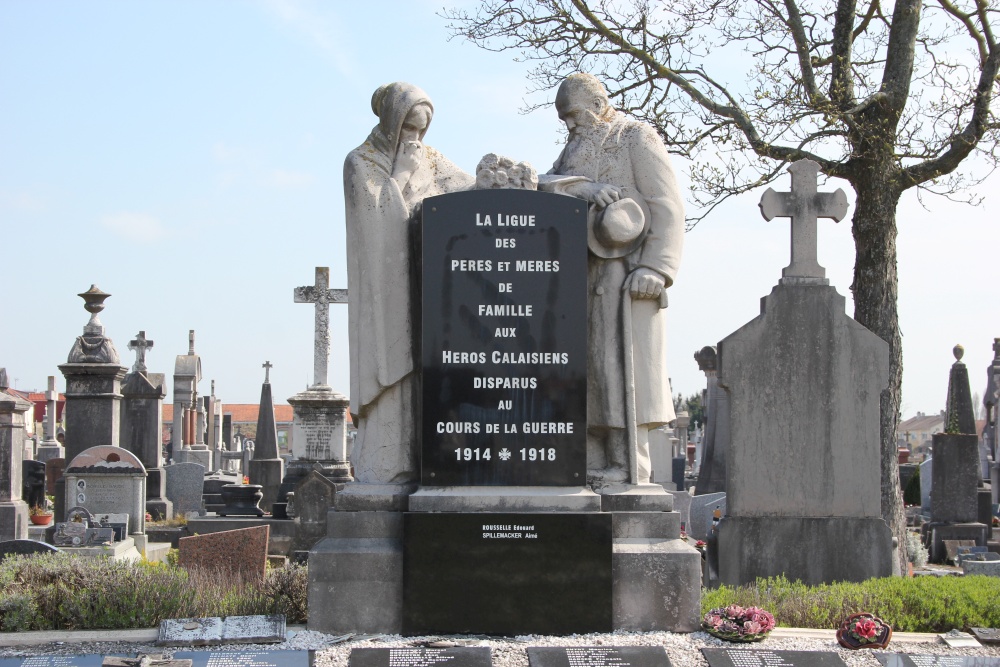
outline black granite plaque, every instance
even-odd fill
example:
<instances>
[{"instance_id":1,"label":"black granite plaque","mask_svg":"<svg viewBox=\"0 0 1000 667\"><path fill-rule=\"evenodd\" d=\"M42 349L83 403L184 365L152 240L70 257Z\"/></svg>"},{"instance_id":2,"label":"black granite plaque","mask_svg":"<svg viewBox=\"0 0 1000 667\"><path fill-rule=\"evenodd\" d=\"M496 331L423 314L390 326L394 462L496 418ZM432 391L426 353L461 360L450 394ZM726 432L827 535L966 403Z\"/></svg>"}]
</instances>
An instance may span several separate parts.
<instances>
[{"instance_id":1,"label":"black granite plaque","mask_svg":"<svg viewBox=\"0 0 1000 667\"><path fill-rule=\"evenodd\" d=\"M20 658L6 658L0 659L0 667L101 667L104 659L104 655L93 654L91 655L66 656L61 655L35 656Z\"/></svg>"},{"instance_id":2,"label":"black granite plaque","mask_svg":"<svg viewBox=\"0 0 1000 667\"><path fill-rule=\"evenodd\" d=\"M465 634L476 633L500 635L610 632L612 628L611 608L611 515L596 513L536 514L447 513L433 514L409 513L404 515L404 594L403 627L405 634Z\"/></svg>"},{"instance_id":3,"label":"black granite plaque","mask_svg":"<svg viewBox=\"0 0 1000 667\"><path fill-rule=\"evenodd\" d=\"M173 657L177 659L192 659L192 667L310 667L313 663L311 652L303 650L239 651L225 650L227 651L184 651L174 652Z\"/></svg>"},{"instance_id":4,"label":"black granite plaque","mask_svg":"<svg viewBox=\"0 0 1000 667\"><path fill-rule=\"evenodd\" d=\"M460 647L443 649L412 647L403 647L399 648L357 648L350 651L348 667L491 667L491 651L489 647Z\"/></svg>"},{"instance_id":5,"label":"black granite plaque","mask_svg":"<svg viewBox=\"0 0 1000 667\"><path fill-rule=\"evenodd\" d=\"M876 653L875 656L884 667L1000 667L1000 658L979 656L941 655L917 655L890 653Z\"/></svg>"},{"instance_id":6,"label":"black granite plaque","mask_svg":"<svg viewBox=\"0 0 1000 667\"><path fill-rule=\"evenodd\" d=\"M993 628L986 628L974 627L970 629L971 633L983 644L1000 644L1000 630Z\"/></svg>"},{"instance_id":7,"label":"black granite plaque","mask_svg":"<svg viewBox=\"0 0 1000 667\"><path fill-rule=\"evenodd\" d=\"M836 652L828 651L779 651L739 648L703 648L702 651L709 663L710 667L846 667L846 664Z\"/></svg>"},{"instance_id":8,"label":"black granite plaque","mask_svg":"<svg viewBox=\"0 0 1000 667\"><path fill-rule=\"evenodd\" d=\"M655 646L641 646L615 647L596 646L592 647L527 647L528 667L672 667L669 659L663 647Z\"/></svg>"},{"instance_id":9,"label":"black granite plaque","mask_svg":"<svg viewBox=\"0 0 1000 667\"><path fill-rule=\"evenodd\" d=\"M587 204L573 197L521 190L479 190L427 198L423 205L422 250L422 481L423 485L581 485L585 482L587 305Z\"/></svg>"}]
</instances>

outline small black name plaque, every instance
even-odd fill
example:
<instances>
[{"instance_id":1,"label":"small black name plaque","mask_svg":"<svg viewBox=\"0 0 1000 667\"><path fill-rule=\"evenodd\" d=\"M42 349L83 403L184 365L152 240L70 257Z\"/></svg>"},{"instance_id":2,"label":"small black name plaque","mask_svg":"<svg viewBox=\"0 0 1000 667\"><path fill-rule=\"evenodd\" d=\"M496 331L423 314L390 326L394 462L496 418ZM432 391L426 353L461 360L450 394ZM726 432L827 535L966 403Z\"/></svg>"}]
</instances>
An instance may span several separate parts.
<instances>
[{"instance_id":1,"label":"small black name plaque","mask_svg":"<svg viewBox=\"0 0 1000 667\"><path fill-rule=\"evenodd\" d=\"M1000 667L1000 658L992 657L951 655L947 656L937 655L920 655L889 653L876 653L875 656L884 667Z\"/></svg>"},{"instance_id":2,"label":"small black name plaque","mask_svg":"<svg viewBox=\"0 0 1000 667\"><path fill-rule=\"evenodd\" d=\"M597 646L593 647L527 647L528 667L672 667L668 657L663 647L647 646L613 647Z\"/></svg>"},{"instance_id":3,"label":"small black name plaque","mask_svg":"<svg viewBox=\"0 0 1000 667\"><path fill-rule=\"evenodd\" d=\"M408 513L404 515L403 612L403 634L492 634L496 635L543 634L562 634L612 631L612 568L611 515L607 513L511 514L473 513Z\"/></svg>"},{"instance_id":4,"label":"small black name plaque","mask_svg":"<svg viewBox=\"0 0 1000 667\"><path fill-rule=\"evenodd\" d=\"M192 659L192 667L309 667L314 663L311 651L296 650L249 651L180 651L173 654L174 659Z\"/></svg>"},{"instance_id":5,"label":"small black name plaque","mask_svg":"<svg viewBox=\"0 0 1000 667\"><path fill-rule=\"evenodd\" d=\"M703 648L702 652L708 661L711 667L846 667L846 664L837 653L830 651L780 651L749 649L723 648Z\"/></svg>"},{"instance_id":6,"label":"small black name plaque","mask_svg":"<svg viewBox=\"0 0 1000 667\"><path fill-rule=\"evenodd\" d=\"M88 655L67 656L61 655L34 656L21 658L6 658L0 659L0 667L101 667L104 659L103 655L92 654Z\"/></svg>"},{"instance_id":7,"label":"small black name plaque","mask_svg":"<svg viewBox=\"0 0 1000 667\"><path fill-rule=\"evenodd\" d=\"M404 647L402 648L360 648L352 650L349 657L348 667L491 667L491 649L487 647L461 647L442 649L414 647Z\"/></svg>"},{"instance_id":8,"label":"small black name plaque","mask_svg":"<svg viewBox=\"0 0 1000 667\"><path fill-rule=\"evenodd\" d=\"M429 197L423 204L422 249L422 485L528 485L579 486L585 484L586 460L587 306L587 205L581 199L525 190L479 190Z\"/></svg>"}]
</instances>

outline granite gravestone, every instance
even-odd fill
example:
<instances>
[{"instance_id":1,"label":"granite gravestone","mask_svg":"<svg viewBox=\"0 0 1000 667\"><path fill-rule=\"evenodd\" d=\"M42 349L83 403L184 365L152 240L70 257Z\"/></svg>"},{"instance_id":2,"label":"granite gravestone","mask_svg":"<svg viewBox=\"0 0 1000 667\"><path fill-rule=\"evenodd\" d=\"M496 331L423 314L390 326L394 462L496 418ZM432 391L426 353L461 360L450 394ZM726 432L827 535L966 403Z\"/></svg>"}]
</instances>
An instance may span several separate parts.
<instances>
[{"instance_id":1,"label":"granite gravestone","mask_svg":"<svg viewBox=\"0 0 1000 667\"><path fill-rule=\"evenodd\" d=\"M695 494L700 495L724 492L726 488L726 457L729 446L729 402L728 395L718 384L717 370L718 364L717 348L713 346L706 346L694 354L694 358L706 377L705 405L706 425L703 440L701 460Z\"/></svg>"},{"instance_id":2,"label":"granite gravestone","mask_svg":"<svg viewBox=\"0 0 1000 667\"><path fill-rule=\"evenodd\" d=\"M830 285L817 261L816 228L819 216L841 220L847 213L847 198L841 189L833 193L817 193L818 163L803 159L791 165L792 192L777 193L768 188L759 204L765 218L792 217L792 254L779 283L761 303L761 314L719 344L719 383L730 395L730 447L727 457L727 513L718 526L717 551L721 583L732 585L748 584L760 577L783 575L810 585L841 580L856 581L893 574L892 532L881 516L879 398L889 379L889 345L844 313L845 299Z\"/></svg>"},{"instance_id":3,"label":"granite gravestone","mask_svg":"<svg viewBox=\"0 0 1000 667\"><path fill-rule=\"evenodd\" d=\"M174 660L192 660L192 667L311 667L313 663L311 656L312 651L298 650L280 650L270 651L254 650L243 651L221 650L219 651L177 651L173 653Z\"/></svg>"},{"instance_id":4,"label":"granite gravestone","mask_svg":"<svg viewBox=\"0 0 1000 667\"><path fill-rule=\"evenodd\" d=\"M731 648L702 648L702 653L708 661L710 667L846 667L846 662L834 651L777 651L753 649Z\"/></svg>"},{"instance_id":5,"label":"granite gravestone","mask_svg":"<svg viewBox=\"0 0 1000 667\"><path fill-rule=\"evenodd\" d=\"M102 667L105 656L98 654L92 655L78 655L74 656L56 655L35 656L19 658L0 658L0 667Z\"/></svg>"},{"instance_id":6,"label":"granite gravestone","mask_svg":"<svg viewBox=\"0 0 1000 667\"><path fill-rule=\"evenodd\" d=\"M23 555L53 553L59 552L59 549L49 544L29 539L17 539L13 540L0 541L0 562L8 555Z\"/></svg>"},{"instance_id":7,"label":"granite gravestone","mask_svg":"<svg viewBox=\"0 0 1000 667\"><path fill-rule=\"evenodd\" d=\"M1000 667L1000 658L983 656L943 655L926 655L876 652L874 655L884 667Z\"/></svg>"},{"instance_id":8,"label":"granite gravestone","mask_svg":"<svg viewBox=\"0 0 1000 667\"><path fill-rule=\"evenodd\" d=\"M166 480L165 489L166 496L173 506L173 511L179 516L183 516L190 512L200 512L202 508L205 479L205 468L202 464L194 462L182 462L163 467Z\"/></svg>"},{"instance_id":9,"label":"granite gravestone","mask_svg":"<svg viewBox=\"0 0 1000 667\"><path fill-rule=\"evenodd\" d=\"M128 514L128 536L135 538L140 552L145 548L145 528L146 472L141 462L133 453L118 447L103 446L91 448L82 452L70 462L64 472L68 507L76 506L85 508L92 514Z\"/></svg>"},{"instance_id":10,"label":"granite gravestone","mask_svg":"<svg viewBox=\"0 0 1000 667\"><path fill-rule=\"evenodd\" d=\"M25 438L25 416L32 404L15 394L7 391L9 385L6 369L0 367L0 540L12 540L27 538L29 507L22 498L22 485L23 445Z\"/></svg>"},{"instance_id":11,"label":"granite gravestone","mask_svg":"<svg viewBox=\"0 0 1000 667\"><path fill-rule=\"evenodd\" d=\"M663 647L653 646L630 646L626 647L606 646L576 646L572 647L527 647L528 667L671 667L671 663Z\"/></svg>"},{"instance_id":12,"label":"granite gravestone","mask_svg":"<svg viewBox=\"0 0 1000 667\"><path fill-rule=\"evenodd\" d=\"M491 649L486 647L425 648L420 647L403 647L399 648L356 648L351 650L348 661L348 667L491 667Z\"/></svg>"},{"instance_id":13,"label":"granite gravestone","mask_svg":"<svg viewBox=\"0 0 1000 667\"><path fill-rule=\"evenodd\" d=\"M583 485L586 474L587 311L586 292L586 206L575 198L522 190L481 190L439 196L424 201L423 248L423 311L422 344L423 376L422 484L435 486L496 485Z\"/></svg>"},{"instance_id":14,"label":"granite gravestone","mask_svg":"<svg viewBox=\"0 0 1000 667\"><path fill-rule=\"evenodd\" d=\"M121 446L135 454L145 466L147 473L147 493L146 510L157 520L173 518L172 503L167 499L165 491L165 478L162 466L162 401L165 396L165 375L160 373L149 373L145 363L146 351L154 346L154 341L146 340L145 331L140 331L135 339L129 342L128 348L136 352L136 360L131 371L124 377L121 387L122 396L121 411Z\"/></svg>"}]
</instances>

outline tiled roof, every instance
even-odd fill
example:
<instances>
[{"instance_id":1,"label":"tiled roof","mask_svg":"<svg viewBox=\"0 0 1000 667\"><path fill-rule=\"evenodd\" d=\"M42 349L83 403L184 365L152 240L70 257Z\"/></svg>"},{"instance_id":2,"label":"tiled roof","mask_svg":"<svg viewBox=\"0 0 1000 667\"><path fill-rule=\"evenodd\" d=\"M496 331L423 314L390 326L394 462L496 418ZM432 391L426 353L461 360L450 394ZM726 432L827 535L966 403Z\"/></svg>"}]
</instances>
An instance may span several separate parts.
<instances>
[{"instance_id":1,"label":"tiled roof","mask_svg":"<svg viewBox=\"0 0 1000 667\"><path fill-rule=\"evenodd\" d=\"M258 416L259 404L235 404L223 403L223 414L231 414L233 423L256 423ZM293 419L293 408L289 405L274 405L276 423L290 423ZM163 423L169 423L173 421L174 405L164 402L163 409ZM347 424L351 424L350 416L347 415Z\"/></svg>"}]
</instances>

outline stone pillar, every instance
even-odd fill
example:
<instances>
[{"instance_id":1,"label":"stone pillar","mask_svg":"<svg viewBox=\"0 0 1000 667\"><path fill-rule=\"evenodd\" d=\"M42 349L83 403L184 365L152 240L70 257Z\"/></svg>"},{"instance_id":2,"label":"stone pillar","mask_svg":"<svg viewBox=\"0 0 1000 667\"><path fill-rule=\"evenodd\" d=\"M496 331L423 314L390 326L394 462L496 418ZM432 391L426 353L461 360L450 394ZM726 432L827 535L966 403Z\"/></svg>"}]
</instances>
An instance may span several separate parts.
<instances>
[{"instance_id":1,"label":"stone pillar","mask_svg":"<svg viewBox=\"0 0 1000 667\"><path fill-rule=\"evenodd\" d=\"M65 459L70 460L83 451L95 446L118 446L120 438L120 384L127 370L121 363L112 340L104 335L104 328L97 316L104 307L103 301L111 296L93 285L89 291L79 295L85 300L85 309L91 313L91 320L84 328L84 334L77 338L65 364L58 366L67 381L65 414L66 428Z\"/></svg>"},{"instance_id":2,"label":"stone pillar","mask_svg":"<svg viewBox=\"0 0 1000 667\"><path fill-rule=\"evenodd\" d=\"M28 506L22 498L22 463L23 444L25 437L25 415L33 405L16 395L7 392L8 385L6 369L0 368L0 541L19 539L26 539L28 532Z\"/></svg>"},{"instance_id":3,"label":"stone pillar","mask_svg":"<svg viewBox=\"0 0 1000 667\"><path fill-rule=\"evenodd\" d=\"M265 508L270 508L277 501L279 487L283 478L284 462L278 455L276 425L269 376L270 363L266 362L264 366L267 372L262 388L253 458L249 463L249 475L251 484L261 484L263 496L260 505Z\"/></svg>"},{"instance_id":4,"label":"stone pillar","mask_svg":"<svg viewBox=\"0 0 1000 667\"><path fill-rule=\"evenodd\" d=\"M55 386L55 376L48 376L48 387L46 393L46 409L43 430L43 438L36 452L36 460L44 462L54 458L63 458L65 454L64 447L56 440L58 404L58 393Z\"/></svg>"},{"instance_id":5,"label":"stone pillar","mask_svg":"<svg viewBox=\"0 0 1000 667\"><path fill-rule=\"evenodd\" d=\"M122 447L133 453L141 461L147 472L146 487L146 510L156 519L168 519L173 517L172 503L166 496L165 476L162 464L162 401L165 396L164 386L165 374L138 372L133 372L126 375L122 385Z\"/></svg>"}]
</instances>

